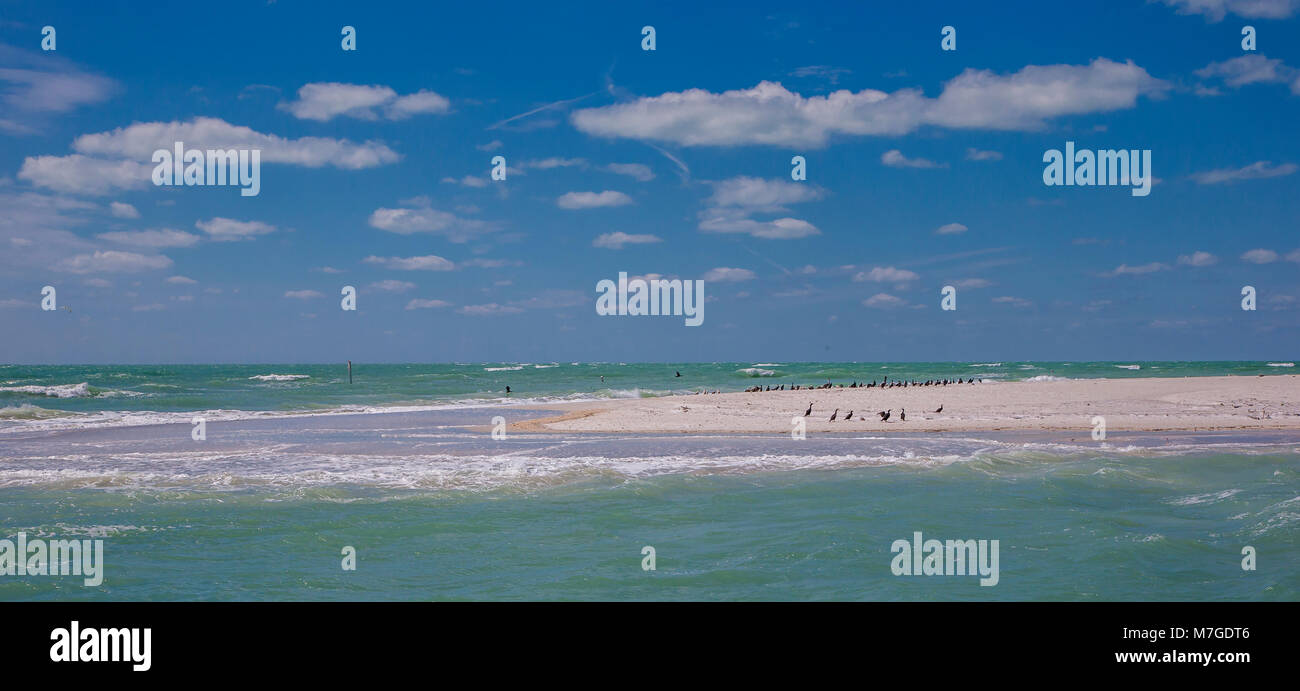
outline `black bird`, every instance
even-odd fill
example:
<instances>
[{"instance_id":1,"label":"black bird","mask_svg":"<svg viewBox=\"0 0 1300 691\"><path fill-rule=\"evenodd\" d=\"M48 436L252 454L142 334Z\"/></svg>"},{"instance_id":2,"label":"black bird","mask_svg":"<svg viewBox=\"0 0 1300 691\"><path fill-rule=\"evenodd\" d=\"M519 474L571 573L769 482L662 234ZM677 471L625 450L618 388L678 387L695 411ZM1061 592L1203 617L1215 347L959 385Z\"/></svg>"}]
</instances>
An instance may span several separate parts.
<instances>
[{"instance_id":1,"label":"black bird","mask_svg":"<svg viewBox=\"0 0 1300 691\"><path fill-rule=\"evenodd\" d=\"M676 377L681 377L680 371L676 371Z\"/></svg>"},{"instance_id":2,"label":"black bird","mask_svg":"<svg viewBox=\"0 0 1300 691\"><path fill-rule=\"evenodd\" d=\"M906 420L905 409L902 409L900 413L900 421L904 421Z\"/></svg>"},{"instance_id":3,"label":"black bird","mask_svg":"<svg viewBox=\"0 0 1300 691\"><path fill-rule=\"evenodd\" d=\"M845 419L846 421L851 419L853 415L853 411L851 409L846 416Z\"/></svg>"},{"instance_id":4,"label":"black bird","mask_svg":"<svg viewBox=\"0 0 1300 691\"><path fill-rule=\"evenodd\" d=\"M829 419L829 421L835 421L837 417L838 411L838 409L835 409L835 411Z\"/></svg>"},{"instance_id":5,"label":"black bird","mask_svg":"<svg viewBox=\"0 0 1300 691\"><path fill-rule=\"evenodd\" d=\"M813 408L813 404L811 401L804 415L805 417L810 416Z\"/></svg>"},{"instance_id":6,"label":"black bird","mask_svg":"<svg viewBox=\"0 0 1300 691\"><path fill-rule=\"evenodd\" d=\"M881 421L887 421L890 416L892 409L889 411L882 411L878 413L880 417Z\"/></svg>"},{"instance_id":7,"label":"black bird","mask_svg":"<svg viewBox=\"0 0 1300 691\"><path fill-rule=\"evenodd\" d=\"M933 412L938 413L942 413L943 409L943 405L942 404Z\"/></svg>"},{"instance_id":8,"label":"black bird","mask_svg":"<svg viewBox=\"0 0 1300 691\"><path fill-rule=\"evenodd\" d=\"M511 393L511 389L510 386L507 386L506 389L506 393L509 394Z\"/></svg>"}]
</instances>

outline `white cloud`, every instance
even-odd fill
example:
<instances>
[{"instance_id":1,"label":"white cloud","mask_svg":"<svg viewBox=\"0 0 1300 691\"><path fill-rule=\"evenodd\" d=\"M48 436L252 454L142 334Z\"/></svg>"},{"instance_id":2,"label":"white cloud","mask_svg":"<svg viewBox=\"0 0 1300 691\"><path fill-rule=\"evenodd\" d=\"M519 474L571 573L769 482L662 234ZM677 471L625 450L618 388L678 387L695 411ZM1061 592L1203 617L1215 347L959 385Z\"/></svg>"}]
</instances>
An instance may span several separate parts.
<instances>
[{"instance_id":1,"label":"white cloud","mask_svg":"<svg viewBox=\"0 0 1300 691\"><path fill-rule=\"evenodd\" d=\"M1049 119L1061 116L1114 111L1134 107L1139 96L1160 95L1170 87L1130 61L1122 64L1100 57L1087 65L1030 65L1013 74L1001 75L988 70L968 69L946 83L938 98L928 98L918 89L904 89L891 93L875 90L852 91L842 90L823 96L803 97L778 83L763 81L753 88L714 93L698 88L606 106L577 110L570 117L575 127L589 135L670 142L685 146L765 145L816 148L824 147L832 135L898 136L928 125L957 129L1040 130Z\"/></svg>"},{"instance_id":2,"label":"white cloud","mask_svg":"<svg viewBox=\"0 0 1300 691\"><path fill-rule=\"evenodd\" d=\"M416 287L415 283L397 280L390 279L371 283L367 288L370 290L401 293L406 292Z\"/></svg>"},{"instance_id":3,"label":"white cloud","mask_svg":"<svg viewBox=\"0 0 1300 691\"><path fill-rule=\"evenodd\" d=\"M878 293L863 301L864 306L875 308L893 308L905 306L907 304L905 300L889 294L883 293Z\"/></svg>"},{"instance_id":4,"label":"white cloud","mask_svg":"<svg viewBox=\"0 0 1300 691\"><path fill-rule=\"evenodd\" d=\"M935 233L941 235L965 233L969 228L963 224L954 222L943 225L936 229Z\"/></svg>"},{"instance_id":5,"label":"white cloud","mask_svg":"<svg viewBox=\"0 0 1300 691\"><path fill-rule=\"evenodd\" d=\"M1189 255L1179 255L1177 262L1180 265L1184 265L1196 267L1203 267L1212 265L1217 262L1217 257L1210 253L1202 251L1197 251Z\"/></svg>"},{"instance_id":6,"label":"white cloud","mask_svg":"<svg viewBox=\"0 0 1300 691\"><path fill-rule=\"evenodd\" d=\"M57 263L54 269L78 274L101 273L128 273L169 268L173 263L171 259L162 255L144 255L136 253L110 250L76 255Z\"/></svg>"},{"instance_id":7,"label":"white cloud","mask_svg":"<svg viewBox=\"0 0 1300 691\"><path fill-rule=\"evenodd\" d=\"M110 131L79 136L73 143L73 149L79 154L122 157L137 161L150 161L154 150L173 149L176 142L184 142L187 149L260 149L262 163L281 163L315 168L327 165L346 170L364 169L398 161L401 157L385 145L372 141L356 144L348 140L317 137L290 139L258 132L248 127L233 125L217 118L198 117L189 121L153 122L137 123Z\"/></svg>"},{"instance_id":8,"label":"white cloud","mask_svg":"<svg viewBox=\"0 0 1300 691\"><path fill-rule=\"evenodd\" d=\"M439 308L450 306L452 304L443 300L433 299L411 299L404 308L407 310L424 309Z\"/></svg>"},{"instance_id":9,"label":"white cloud","mask_svg":"<svg viewBox=\"0 0 1300 691\"><path fill-rule=\"evenodd\" d=\"M416 93L399 97L391 87L379 85L365 85L324 82L307 84L299 88L296 101L280 103L277 107L290 113L300 119L327 121L339 116L368 120L377 120L382 116L391 120L401 120L416 114L428 113L439 114L450 111L450 102L444 97L431 91L422 90Z\"/></svg>"},{"instance_id":10,"label":"white cloud","mask_svg":"<svg viewBox=\"0 0 1300 691\"><path fill-rule=\"evenodd\" d=\"M0 81L5 83L0 90L0 98L8 111L22 116L66 112L79 107L107 100L118 89L114 80L84 72L69 61L59 57L57 53L27 51L7 46L0 46ZM12 123L21 129L28 129L19 123Z\"/></svg>"},{"instance_id":11,"label":"white cloud","mask_svg":"<svg viewBox=\"0 0 1300 691\"><path fill-rule=\"evenodd\" d=\"M775 239L793 239L819 234L819 230L812 224L800 219L789 217L761 220L751 218L758 214L781 214L790 212L786 205L820 199L824 194L823 190L815 186L794 182L740 176L713 183L714 193L706 202L706 207L700 214L699 230L706 232L729 233L745 233L758 238Z\"/></svg>"},{"instance_id":12,"label":"white cloud","mask_svg":"<svg viewBox=\"0 0 1300 691\"><path fill-rule=\"evenodd\" d=\"M313 299L324 297L322 293L314 290L291 290L284 293L285 298L302 300Z\"/></svg>"},{"instance_id":13,"label":"white cloud","mask_svg":"<svg viewBox=\"0 0 1300 691\"><path fill-rule=\"evenodd\" d=\"M137 209L129 203L113 202L110 205L110 211L113 216L117 218L130 219L138 219L140 215Z\"/></svg>"},{"instance_id":14,"label":"white cloud","mask_svg":"<svg viewBox=\"0 0 1300 691\"><path fill-rule=\"evenodd\" d=\"M520 167L526 169L536 169L547 170L556 168L577 167L586 167L587 161L581 158L567 159L560 157L550 157L543 159L537 159L527 160L520 163Z\"/></svg>"},{"instance_id":15,"label":"white cloud","mask_svg":"<svg viewBox=\"0 0 1300 691\"><path fill-rule=\"evenodd\" d=\"M1291 262L1300 263L1300 249L1296 249L1287 254L1285 258L1286 260Z\"/></svg>"},{"instance_id":16,"label":"white cloud","mask_svg":"<svg viewBox=\"0 0 1300 691\"><path fill-rule=\"evenodd\" d=\"M492 226L482 221L460 217L452 213L432 208L428 199L424 197L418 197L410 200L403 200L403 204L408 204L407 208L380 208L372 212L368 222L372 227L401 235L409 235L417 233L426 233L443 236L453 243L464 243L482 234L493 230Z\"/></svg>"},{"instance_id":17,"label":"white cloud","mask_svg":"<svg viewBox=\"0 0 1300 691\"><path fill-rule=\"evenodd\" d=\"M65 156L45 155L25 158L16 177L34 185L62 192L96 195L105 195L116 190L144 188L150 184L151 165L128 159L112 160L74 154Z\"/></svg>"},{"instance_id":18,"label":"white cloud","mask_svg":"<svg viewBox=\"0 0 1300 691\"><path fill-rule=\"evenodd\" d=\"M654 179L655 175L648 165L634 163L612 163L605 166L605 170L617 174L629 176L641 182L646 182Z\"/></svg>"},{"instance_id":19,"label":"white cloud","mask_svg":"<svg viewBox=\"0 0 1300 691\"><path fill-rule=\"evenodd\" d=\"M1287 66L1279 59L1271 59L1259 54L1251 53L1224 61L1210 63L1205 67L1195 71L1196 75L1203 79L1221 79L1225 86L1236 88L1252 84L1265 83L1290 83L1297 77L1297 70Z\"/></svg>"},{"instance_id":20,"label":"white cloud","mask_svg":"<svg viewBox=\"0 0 1300 691\"><path fill-rule=\"evenodd\" d=\"M739 268L718 267L710 270L705 273L702 278L706 281L717 282L738 282L756 279L756 274L751 270Z\"/></svg>"},{"instance_id":21,"label":"white cloud","mask_svg":"<svg viewBox=\"0 0 1300 691\"><path fill-rule=\"evenodd\" d=\"M873 267L870 271L864 272L860 272L854 276L852 280L856 282L872 281L877 282L890 282L901 283L914 280L919 278L918 274L909 270L901 269L890 266L891 267Z\"/></svg>"},{"instance_id":22,"label":"white cloud","mask_svg":"<svg viewBox=\"0 0 1300 691\"><path fill-rule=\"evenodd\" d=\"M940 164L924 158L909 158L902 154L900 150L896 149L892 149L882 154L881 159L882 164L891 167L907 168L930 169L947 167L947 164Z\"/></svg>"},{"instance_id":23,"label":"white cloud","mask_svg":"<svg viewBox=\"0 0 1300 691\"><path fill-rule=\"evenodd\" d=\"M954 287L962 289L976 289L988 287L993 284L991 282L985 279L977 278L970 278L968 279L964 279L953 282Z\"/></svg>"},{"instance_id":24,"label":"white cloud","mask_svg":"<svg viewBox=\"0 0 1300 691\"><path fill-rule=\"evenodd\" d=\"M966 159L974 161L991 161L1002 160L1003 154L997 151L987 150L980 150L976 148L966 148Z\"/></svg>"},{"instance_id":25,"label":"white cloud","mask_svg":"<svg viewBox=\"0 0 1300 691\"><path fill-rule=\"evenodd\" d=\"M250 239L256 236L272 233L276 230L276 226L257 221L241 221L220 217L215 217L206 221L199 221L195 224L197 228L203 231L217 241L232 241Z\"/></svg>"},{"instance_id":26,"label":"white cloud","mask_svg":"<svg viewBox=\"0 0 1300 691\"><path fill-rule=\"evenodd\" d=\"M1290 175L1297 170L1297 165L1290 163L1286 163L1274 166L1270 161L1259 161L1241 168L1235 168L1219 169L1193 174L1191 178L1201 185L1232 183L1248 180L1265 179Z\"/></svg>"},{"instance_id":27,"label":"white cloud","mask_svg":"<svg viewBox=\"0 0 1300 691\"><path fill-rule=\"evenodd\" d=\"M199 236L194 234L172 229L157 229L138 231L117 231L98 234L99 239L119 244L135 246L156 248L187 247L195 245L200 240Z\"/></svg>"},{"instance_id":28,"label":"white cloud","mask_svg":"<svg viewBox=\"0 0 1300 691\"><path fill-rule=\"evenodd\" d=\"M199 282L186 276L176 275L166 278L165 282L170 284L189 285L196 284Z\"/></svg>"},{"instance_id":29,"label":"white cloud","mask_svg":"<svg viewBox=\"0 0 1300 691\"><path fill-rule=\"evenodd\" d=\"M470 175L466 175L459 179L452 177L445 177L441 179L441 183L458 184L468 187L477 188L483 188L487 186L489 182L484 178Z\"/></svg>"},{"instance_id":30,"label":"white cloud","mask_svg":"<svg viewBox=\"0 0 1300 691\"><path fill-rule=\"evenodd\" d=\"M1141 275L1169 269L1170 267L1166 264L1158 262L1154 262L1143 265L1135 266L1130 266L1122 264L1108 274L1110 276L1133 275Z\"/></svg>"},{"instance_id":31,"label":"white cloud","mask_svg":"<svg viewBox=\"0 0 1300 691\"><path fill-rule=\"evenodd\" d=\"M1279 257L1278 253L1272 250L1262 249L1253 249L1246 252L1241 255L1241 260L1256 264L1265 264L1277 261Z\"/></svg>"},{"instance_id":32,"label":"white cloud","mask_svg":"<svg viewBox=\"0 0 1300 691\"><path fill-rule=\"evenodd\" d=\"M467 305L456 311L471 316L491 316L520 313L524 311L522 308L494 303L476 305Z\"/></svg>"},{"instance_id":33,"label":"white cloud","mask_svg":"<svg viewBox=\"0 0 1300 691\"><path fill-rule=\"evenodd\" d=\"M652 234L629 234L621 232L603 233L593 240L592 246L618 250L629 244L645 244L662 242L661 238Z\"/></svg>"},{"instance_id":34,"label":"white cloud","mask_svg":"<svg viewBox=\"0 0 1300 691\"><path fill-rule=\"evenodd\" d=\"M364 263L383 266L390 269L403 270L449 271L455 269L455 264L447 259L434 255L411 257L387 257L369 256L363 259Z\"/></svg>"},{"instance_id":35,"label":"white cloud","mask_svg":"<svg viewBox=\"0 0 1300 691\"><path fill-rule=\"evenodd\" d=\"M992 299L992 303L1005 304L1009 304L1013 306L1022 308L1032 306L1033 303L1025 299L1011 296L1000 296Z\"/></svg>"},{"instance_id":36,"label":"white cloud","mask_svg":"<svg viewBox=\"0 0 1300 691\"><path fill-rule=\"evenodd\" d=\"M570 210L621 206L632 204L633 200L626 194L616 191L605 190L600 192L569 192L559 197L556 202L559 207Z\"/></svg>"},{"instance_id":37,"label":"white cloud","mask_svg":"<svg viewBox=\"0 0 1300 691\"><path fill-rule=\"evenodd\" d=\"M1162 0L1165 5L1175 8L1178 14L1198 14L1205 15L1208 21L1220 22L1229 12L1245 18L1283 19L1295 14L1300 4L1297 0Z\"/></svg>"}]
</instances>

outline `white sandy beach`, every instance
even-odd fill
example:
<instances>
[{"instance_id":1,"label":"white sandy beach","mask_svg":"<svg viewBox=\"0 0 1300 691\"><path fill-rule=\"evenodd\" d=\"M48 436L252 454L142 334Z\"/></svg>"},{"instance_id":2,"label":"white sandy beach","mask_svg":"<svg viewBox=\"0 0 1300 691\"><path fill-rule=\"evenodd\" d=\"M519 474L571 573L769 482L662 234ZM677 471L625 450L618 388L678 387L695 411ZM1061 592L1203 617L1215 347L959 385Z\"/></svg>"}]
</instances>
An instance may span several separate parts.
<instances>
[{"instance_id":1,"label":"white sandy beach","mask_svg":"<svg viewBox=\"0 0 1300 691\"><path fill-rule=\"evenodd\" d=\"M1023 430L1092 432L1094 416L1104 416L1107 431L1300 430L1300 375L1257 377L1233 376L1213 377L1108 379L1028 382L1007 382L897 388L839 388L790 391L688 395L566 404L545 407L560 414L512 425L518 431L618 433L790 433L794 416L806 422L808 432L903 431L920 432ZM891 421L881 422L877 411L892 409ZM803 417L809 402L813 403L812 415ZM837 408L837 421L828 421ZM897 419L906 408L906 421ZM843 419L852 410L852 420Z\"/></svg>"}]
</instances>

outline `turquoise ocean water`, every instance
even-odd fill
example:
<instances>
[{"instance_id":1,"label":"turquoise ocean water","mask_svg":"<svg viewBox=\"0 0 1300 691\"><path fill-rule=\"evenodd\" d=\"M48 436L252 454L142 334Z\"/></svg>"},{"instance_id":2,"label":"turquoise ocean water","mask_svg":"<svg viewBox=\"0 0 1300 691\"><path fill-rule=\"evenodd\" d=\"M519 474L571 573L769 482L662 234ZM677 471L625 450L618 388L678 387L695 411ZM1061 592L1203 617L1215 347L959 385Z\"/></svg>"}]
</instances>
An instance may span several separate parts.
<instances>
[{"instance_id":1,"label":"turquoise ocean water","mask_svg":"<svg viewBox=\"0 0 1300 691\"><path fill-rule=\"evenodd\" d=\"M355 365L350 387L345 365L0 367L0 537L103 538L106 577L100 587L84 587L78 577L0 575L0 600L338 600L514 599L865 600L1296 600L1300 593L1300 437L1288 434L1113 434L1105 445L1044 435L907 435L871 433L815 436L798 443L776 436L512 435L496 441L479 428L497 413L520 418L519 403L639 396L784 383L971 376L997 381L1062 378L1287 374L1294 368L1274 363L838 363ZM919 531L926 539L999 540L999 583L986 588L974 576L894 576L890 545ZM191 416L207 418L207 440L192 440ZM1256 571L1241 569L1243 547L1257 553ZM340 568L346 546L356 549L356 571ZM655 548L655 570L642 570L646 545Z\"/></svg>"}]
</instances>

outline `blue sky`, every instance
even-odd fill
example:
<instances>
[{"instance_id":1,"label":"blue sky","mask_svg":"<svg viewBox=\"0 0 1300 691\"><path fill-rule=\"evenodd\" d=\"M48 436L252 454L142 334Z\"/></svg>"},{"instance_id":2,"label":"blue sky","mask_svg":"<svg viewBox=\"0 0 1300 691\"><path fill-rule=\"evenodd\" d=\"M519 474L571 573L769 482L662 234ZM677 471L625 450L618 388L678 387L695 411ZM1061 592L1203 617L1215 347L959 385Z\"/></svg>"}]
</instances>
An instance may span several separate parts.
<instances>
[{"instance_id":1,"label":"blue sky","mask_svg":"<svg viewBox=\"0 0 1300 691\"><path fill-rule=\"evenodd\" d=\"M1300 158L1300 1L1172 0L1092 3L928 3L923 7L872 7L870 3L493 3L476 6L285 2L143 8L137 3L5 3L0 16L0 362L624 361L1262 359L1293 357L1300 330L1300 196L1294 192ZM192 148L253 146L262 150L261 194L245 198L233 187L157 187L149 181L151 152L180 140ZM595 314L596 283L620 273L706 280L704 325L687 328L680 317L602 317ZM1087 149L1151 149L1155 184L1146 198L1121 187L1047 187L1042 182L1044 152L1068 141ZM57 287L60 311L39 309L44 285ZM942 286L958 286L957 311L940 310ZM339 309L344 284L359 291L357 311ZM940 50L942 26L957 28L957 51ZM489 180L490 159L507 159L507 181ZM1243 285L1258 289L1258 310L1240 309ZM807 181L790 180L794 155L807 158ZM357 29L357 51L342 51L340 29ZM1257 51L1241 50L1244 25L1257 28ZM56 27L56 51L40 50L45 25ZM656 27L656 51L641 50L644 25Z\"/></svg>"}]
</instances>

